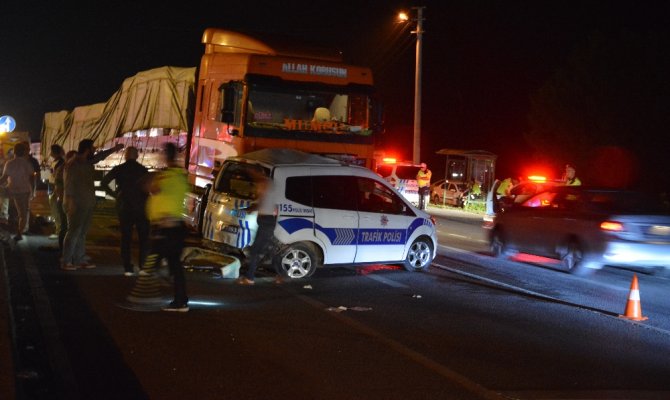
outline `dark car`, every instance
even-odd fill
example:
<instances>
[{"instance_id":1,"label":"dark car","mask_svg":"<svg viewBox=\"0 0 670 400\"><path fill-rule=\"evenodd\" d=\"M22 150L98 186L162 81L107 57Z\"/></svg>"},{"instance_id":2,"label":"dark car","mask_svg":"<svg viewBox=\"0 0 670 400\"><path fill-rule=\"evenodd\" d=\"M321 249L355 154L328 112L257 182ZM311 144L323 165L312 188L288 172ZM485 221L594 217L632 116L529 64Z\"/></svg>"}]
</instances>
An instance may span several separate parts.
<instances>
[{"instance_id":1,"label":"dark car","mask_svg":"<svg viewBox=\"0 0 670 400\"><path fill-rule=\"evenodd\" d=\"M531 197L521 204L516 204L495 216L489 238L492 253L497 256L503 256L519 252L559 259L566 270L575 273L601 268L605 265L649 269L670 268L670 216L665 208L653 198L639 192L576 186L556 186Z\"/></svg>"},{"instance_id":2,"label":"dark car","mask_svg":"<svg viewBox=\"0 0 670 400\"><path fill-rule=\"evenodd\" d=\"M504 196L498 196L497 191L501 183L501 180L495 180L490 190L488 191L486 201L486 212L483 218L483 228L490 229L493 227L495 218L497 214L502 212L516 204L522 203L529 198L537 193L562 184L562 182L549 180L540 180L528 179L517 183L509 190L509 194Z\"/></svg>"}]
</instances>

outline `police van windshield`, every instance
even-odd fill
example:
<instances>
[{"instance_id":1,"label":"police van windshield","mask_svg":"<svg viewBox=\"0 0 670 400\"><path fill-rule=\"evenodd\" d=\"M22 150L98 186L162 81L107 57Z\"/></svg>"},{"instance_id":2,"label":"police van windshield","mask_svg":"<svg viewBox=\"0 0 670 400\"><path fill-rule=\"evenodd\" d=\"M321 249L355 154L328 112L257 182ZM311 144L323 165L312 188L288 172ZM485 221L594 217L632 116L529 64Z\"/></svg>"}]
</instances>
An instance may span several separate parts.
<instances>
[{"instance_id":1,"label":"police van windshield","mask_svg":"<svg viewBox=\"0 0 670 400\"><path fill-rule=\"evenodd\" d=\"M227 162L221 171L215 184L214 191L221 193L225 193L233 197L241 199L255 200L257 197L257 192L255 182L253 177L259 173L268 176L269 174L267 170L261 166L250 164L234 162Z\"/></svg>"}]
</instances>

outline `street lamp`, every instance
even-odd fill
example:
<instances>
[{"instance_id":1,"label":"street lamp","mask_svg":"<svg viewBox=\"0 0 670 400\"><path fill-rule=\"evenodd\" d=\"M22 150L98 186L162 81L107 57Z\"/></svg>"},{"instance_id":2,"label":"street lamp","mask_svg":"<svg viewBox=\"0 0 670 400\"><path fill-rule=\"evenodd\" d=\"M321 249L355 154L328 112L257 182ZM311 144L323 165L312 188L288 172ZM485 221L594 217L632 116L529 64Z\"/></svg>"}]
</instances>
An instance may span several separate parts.
<instances>
[{"instance_id":1,"label":"street lamp","mask_svg":"<svg viewBox=\"0 0 670 400\"><path fill-rule=\"evenodd\" d=\"M421 132L421 83L422 77L421 73L422 67L422 37L424 32L423 27L423 12L426 6L411 7L417 11L416 26L416 30L411 32L416 34L416 55L415 78L414 126L413 137L413 161L416 165L421 162L420 158ZM409 19L409 15L403 11L398 14L398 20L406 23Z\"/></svg>"}]
</instances>

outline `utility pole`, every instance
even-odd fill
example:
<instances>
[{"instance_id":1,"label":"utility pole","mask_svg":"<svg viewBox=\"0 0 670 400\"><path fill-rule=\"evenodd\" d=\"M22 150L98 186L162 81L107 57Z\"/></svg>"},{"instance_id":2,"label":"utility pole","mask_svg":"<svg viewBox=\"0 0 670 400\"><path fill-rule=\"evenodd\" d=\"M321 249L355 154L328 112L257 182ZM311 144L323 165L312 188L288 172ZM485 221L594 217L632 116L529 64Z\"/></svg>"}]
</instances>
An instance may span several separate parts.
<instances>
[{"instance_id":1,"label":"utility pole","mask_svg":"<svg viewBox=\"0 0 670 400\"><path fill-rule=\"evenodd\" d=\"M423 12L425 8L424 6L412 7L417 10L416 30L411 33L416 34L416 54L415 77L414 121L413 140L413 161L416 165L421 162L421 93L422 71L422 37L424 32L423 27Z\"/></svg>"}]
</instances>

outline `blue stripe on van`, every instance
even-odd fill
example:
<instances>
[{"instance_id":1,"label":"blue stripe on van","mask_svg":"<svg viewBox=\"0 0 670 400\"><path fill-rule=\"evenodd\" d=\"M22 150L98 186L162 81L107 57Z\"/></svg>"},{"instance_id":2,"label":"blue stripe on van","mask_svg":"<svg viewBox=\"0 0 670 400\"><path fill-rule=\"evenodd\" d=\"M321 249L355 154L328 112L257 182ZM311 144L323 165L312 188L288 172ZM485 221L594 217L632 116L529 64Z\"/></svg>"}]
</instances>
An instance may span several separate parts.
<instances>
[{"instance_id":1,"label":"blue stripe on van","mask_svg":"<svg viewBox=\"0 0 670 400\"><path fill-rule=\"evenodd\" d=\"M415 230L424 225L430 226L432 224L428 219L417 218L412 222L407 230L403 229L380 229L368 228L364 229L342 228L331 228L323 227L317 224L313 224L311 220L303 218L289 218L277 222L287 233L292 234L302 229L315 229L323 233L328 238L332 245L351 245L358 242L361 245L389 245L404 244Z\"/></svg>"}]
</instances>

